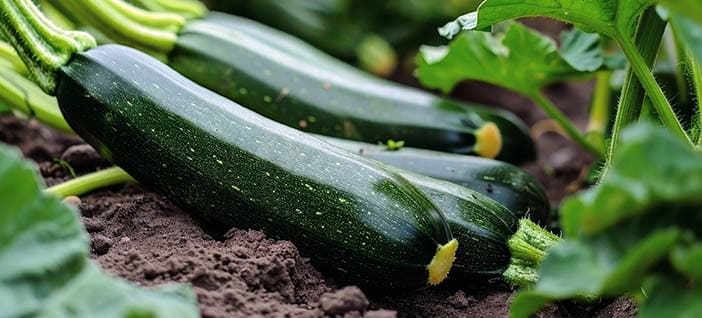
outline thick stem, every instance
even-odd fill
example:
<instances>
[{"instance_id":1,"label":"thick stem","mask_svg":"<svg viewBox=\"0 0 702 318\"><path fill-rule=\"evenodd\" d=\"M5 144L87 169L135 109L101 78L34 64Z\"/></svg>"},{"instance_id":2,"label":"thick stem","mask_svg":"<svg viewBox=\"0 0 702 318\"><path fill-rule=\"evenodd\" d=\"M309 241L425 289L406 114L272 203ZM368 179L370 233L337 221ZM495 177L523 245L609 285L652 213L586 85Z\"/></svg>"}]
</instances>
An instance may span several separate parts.
<instances>
[{"instance_id":1,"label":"thick stem","mask_svg":"<svg viewBox=\"0 0 702 318\"><path fill-rule=\"evenodd\" d=\"M693 82L694 91L695 95L695 101L697 108L697 139L695 142L697 146L702 145L702 67L698 61L688 49L685 55L690 71Z\"/></svg>"},{"instance_id":2,"label":"thick stem","mask_svg":"<svg viewBox=\"0 0 702 318\"><path fill-rule=\"evenodd\" d=\"M70 196L78 196L98 189L134 181L132 177L128 175L125 171L118 167L113 167L85 175L59 184L46 189L45 192L50 193L62 198Z\"/></svg>"},{"instance_id":3,"label":"thick stem","mask_svg":"<svg viewBox=\"0 0 702 318\"><path fill-rule=\"evenodd\" d=\"M207 8L200 1L190 0L131 0L131 2L147 10L157 12L167 12L177 14L186 19L197 19L205 16L207 12Z\"/></svg>"},{"instance_id":4,"label":"thick stem","mask_svg":"<svg viewBox=\"0 0 702 318\"><path fill-rule=\"evenodd\" d=\"M96 45L95 41L88 33L61 30L51 22L45 18L31 0L0 0L0 28L9 40L27 67L32 77L44 91L50 94L54 94L57 80L57 70L68 62L74 53L86 50Z\"/></svg>"},{"instance_id":5,"label":"thick stem","mask_svg":"<svg viewBox=\"0 0 702 318\"><path fill-rule=\"evenodd\" d=\"M518 229L508 242L508 246L511 254L511 261L509 266L503 273L503 277L509 282L518 286L529 286L534 284L538 278L536 269L546 254L548 249L560 242L561 238L546 230L527 219L520 220Z\"/></svg>"},{"instance_id":6,"label":"thick stem","mask_svg":"<svg viewBox=\"0 0 702 318\"><path fill-rule=\"evenodd\" d=\"M663 92L661 88L656 81L646 60L638 50L633 40L629 38L626 34L619 34L617 40L622 50L629 60L631 68L646 92L664 125L670 129L673 133L692 146L691 141L685 130L677 118L672 107ZM657 15L652 7L645 12L644 16L648 16ZM654 40L650 34L646 33L641 36L649 39L648 41ZM660 38L656 36L658 44L660 47ZM625 107L630 107L630 105L621 104ZM648 23L640 23L641 26Z\"/></svg>"},{"instance_id":7,"label":"thick stem","mask_svg":"<svg viewBox=\"0 0 702 318\"><path fill-rule=\"evenodd\" d=\"M622 91L620 97L614 122L602 177L606 174L614 159L614 154L618 144L621 133L626 127L635 122L640 115L646 94L641 83L636 77L635 70L631 66L627 71ZM649 8L642 16L639 22L635 37L635 44L644 62L649 74L657 56L662 40L666 25L666 22L659 17L655 10Z\"/></svg>"},{"instance_id":8,"label":"thick stem","mask_svg":"<svg viewBox=\"0 0 702 318\"><path fill-rule=\"evenodd\" d=\"M587 129L586 130L586 136L588 141L596 146L600 149L605 149L604 140L610 117L610 106L612 91L610 88L610 82L613 72L611 71L599 71L596 76L596 83L591 103L589 120Z\"/></svg>"},{"instance_id":9,"label":"thick stem","mask_svg":"<svg viewBox=\"0 0 702 318\"><path fill-rule=\"evenodd\" d=\"M583 148L594 155L601 157L603 153L601 149L599 149L587 141L585 137L563 113L550 101L540 92L534 92L528 96L535 102L552 118L558 122L565 131L569 137Z\"/></svg>"},{"instance_id":10,"label":"thick stem","mask_svg":"<svg viewBox=\"0 0 702 318\"><path fill-rule=\"evenodd\" d=\"M0 59L5 66L10 68L21 75L26 76L28 75L28 71L24 63L21 59L17 54L13 47L5 42L0 41Z\"/></svg>"},{"instance_id":11,"label":"thick stem","mask_svg":"<svg viewBox=\"0 0 702 318\"><path fill-rule=\"evenodd\" d=\"M16 72L12 69L4 67L0 67L0 90L2 93L0 99L4 104L30 118L36 118L43 123L65 132L72 132L72 130L63 118L55 98L47 95L36 85Z\"/></svg>"},{"instance_id":12,"label":"thick stem","mask_svg":"<svg viewBox=\"0 0 702 318\"><path fill-rule=\"evenodd\" d=\"M82 24L92 26L116 42L147 51L166 55L172 50L179 32L185 24L185 19L175 14L146 11L119 0L47 0L63 13L70 17L75 21Z\"/></svg>"}]
</instances>

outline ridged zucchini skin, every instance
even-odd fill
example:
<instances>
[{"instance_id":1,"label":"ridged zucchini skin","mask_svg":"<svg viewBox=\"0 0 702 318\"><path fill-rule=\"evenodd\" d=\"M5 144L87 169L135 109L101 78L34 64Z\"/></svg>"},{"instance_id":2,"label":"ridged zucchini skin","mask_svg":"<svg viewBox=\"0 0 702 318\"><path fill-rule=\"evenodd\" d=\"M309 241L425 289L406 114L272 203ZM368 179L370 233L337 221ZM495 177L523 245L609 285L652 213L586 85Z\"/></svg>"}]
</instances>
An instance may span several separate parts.
<instances>
[{"instance_id":1,"label":"ridged zucchini skin","mask_svg":"<svg viewBox=\"0 0 702 318\"><path fill-rule=\"evenodd\" d=\"M144 184L189 207L206 220L226 226L261 229L274 238L290 240L319 267L336 273L340 280L371 287L390 288L415 288L427 285L427 266L437 252L437 247L451 241L451 235L444 217L432 203L405 179L373 162L341 150L308 135L267 119L193 83L158 61L138 51L118 45L104 45L75 55L69 63L60 69L57 97L64 116L72 128L105 156Z\"/></svg>"},{"instance_id":2,"label":"ridged zucchini skin","mask_svg":"<svg viewBox=\"0 0 702 318\"><path fill-rule=\"evenodd\" d=\"M169 55L169 65L188 78L269 118L304 131L330 136L374 143L391 139L405 141L408 146L464 154L473 153L476 140L474 132L488 122L496 123L502 136L502 150L496 158L510 162L522 162L535 158L534 145L523 123L509 113L457 102L383 80L364 80L365 75L348 75L355 72L344 67L333 67L327 63L317 66L311 61L299 58L301 47L296 54L288 54L285 49L276 48L226 24L206 19L189 21L179 34L175 47Z\"/></svg>"},{"instance_id":3,"label":"ridged zucchini skin","mask_svg":"<svg viewBox=\"0 0 702 318\"><path fill-rule=\"evenodd\" d=\"M528 217L534 220L545 221L550 211L550 204L548 198L539 182L530 174L524 170L511 164L485 158L457 155L428 150L405 147L395 150L388 150L386 146L370 144L323 136L317 136L321 139L334 145L368 158L393 166L437 179L448 181L478 192L498 202L511 211L519 218Z\"/></svg>"}]
</instances>

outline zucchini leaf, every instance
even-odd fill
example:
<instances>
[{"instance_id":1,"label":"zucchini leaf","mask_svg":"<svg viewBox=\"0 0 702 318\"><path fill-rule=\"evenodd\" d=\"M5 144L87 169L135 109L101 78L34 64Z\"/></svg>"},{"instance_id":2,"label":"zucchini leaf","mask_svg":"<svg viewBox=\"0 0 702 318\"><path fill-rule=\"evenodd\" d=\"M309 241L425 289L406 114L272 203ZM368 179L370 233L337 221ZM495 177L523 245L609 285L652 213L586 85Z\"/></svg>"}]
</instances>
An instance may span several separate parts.
<instances>
[{"instance_id":1,"label":"zucchini leaf","mask_svg":"<svg viewBox=\"0 0 702 318\"><path fill-rule=\"evenodd\" d=\"M702 311L702 302L699 301L702 299L702 286L698 286L681 290L681 286L687 285L674 277L657 276L649 280L643 289L649 290L647 301L639 307L639 318L653 318L668 317L672 318L693 317L698 317Z\"/></svg>"},{"instance_id":2,"label":"zucchini leaf","mask_svg":"<svg viewBox=\"0 0 702 318\"><path fill-rule=\"evenodd\" d=\"M503 21L521 17L543 16L571 23L585 30L607 35L616 38L618 32L626 32L623 34L633 34L633 29L638 17L643 10L654 3L654 0L599 0L577 1L545 0L485 0L477 10L464 15L449 23L439 30L443 36L451 38L463 30L483 29Z\"/></svg>"},{"instance_id":3,"label":"zucchini leaf","mask_svg":"<svg viewBox=\"0 0 702 318\"><path fill-rule=\"evenodd\" d=\"M595 44L579 47L574 44L569 45L567 59L560 55L554 41L517 23L508 26L504 33L494 35L483 32L466 32L461 34L452 41L449 46L433 47L425 46L420 49L417 74L423 85L448 92L459 82L466 79L478 80L505 87L531 97L543 87L551 83L568 79L575 79L590 76L591 72L582 72L577 69L597 69L602 66L603 59L597 56L593 48L599 49L599 45ZM573 66L567 61L583 60ZM577 33L570 37L581 37Z\"/></svg>"},{"instance_id":4,"label":"zucchini leaf","mask_svg":"<svg viewBox=\"0 0 702 318\"><path fill-rule=\"evenodd\" d=\"M565 241L550 250L539 268L539 280L533 289L518 293L511 306L512 317L527 317L535 313L547 302L575 297L592 300L596 297L643 293L640 314L652 317L681 317L692 309L690 301L699 294L698 286L691 282L700 275L699 262L702 258L701 242L697 241L702 233L702 154L695 151L664 129L650 124L643 124L624 131L613 166L598 187L581 193L567 200L561 207ZM661 275L671 278L675 283L649 284ZM651 303L664 302L660 307Z\"/></svg>"},{"instance_id":5,"label":"zucchini leaf","mask_svg":"<svg viewBox=\"0 0 702 318\"><path fill-rule=\"evenodd\" d=\"M561 51L562 58L576 70L584 72L594 72L601 68L605 62L605 58L602 54L603 44L602 39L598 34L592 33L587 33L577 28L568 31L561 33L561 40L562 44Z\"/></svg>"},{"instance_id":6,"label":"zucchini leaf","mask_svg":"<svg viewBox=\"0 0 702 318\"><path fill-rule=\"evenodd\" d=\"M87 233L82 226L77 212L56 198L42 192L42 182L32 166L22 160L18 152L0 143L0 217L0 299L1 317L195 317L199 316L192 290L184 286L173 286L152 290L142 288L105 274L88 259L90 244Z\"/></svg>"}]
</instances>

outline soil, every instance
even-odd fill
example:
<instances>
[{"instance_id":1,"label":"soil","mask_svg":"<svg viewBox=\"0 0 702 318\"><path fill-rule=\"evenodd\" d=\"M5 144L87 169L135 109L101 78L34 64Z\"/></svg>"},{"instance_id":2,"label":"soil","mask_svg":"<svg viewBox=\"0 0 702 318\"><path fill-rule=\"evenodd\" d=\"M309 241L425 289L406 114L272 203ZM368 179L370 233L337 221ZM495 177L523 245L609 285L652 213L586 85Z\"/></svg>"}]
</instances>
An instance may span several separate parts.
<instances>
[{"instance_id":1,"label":"soil","mask_svg":"<svg viewBox=\"0 0 702 318\"><path fill-rule=\"evenodd\" d=\"M263 232L247 229L221 229L196 219L167 199L134 183L94 192L71 202L79 207L92 242L92 258L108 272L145 286L175 283L189 283L195 289L203 317L487 317L507 317L513 288L497 279L486 280L460 285L446 285L414 292L396 293L376 293L351 286L338 286L331 278L316 270L291 242L270 240ZM72 172L78 175L110 166L93 149L76 137L58 132L33 121L20 120L9 115L0 115L0 141L19 147L26 157L36 161L47 185L52 185L71 178ZM553 205L557 206L565 196L586 186L584 180L592 161L591 157L559 134L541 128L533 130L538 149L538 160L523 166L542 182ZM531 127L550 127L545 115L527 99L485 84L468 82L456 89L455 97L497 106L514 112ZM545 308L538 317L635 317L636 306L628 298L586 305L565 302ZM546 93L581 129L585 128L592 83L552 85ZM411 77L398 76L399 81L417 85ZM560 30L559 25L546 30Z\"/></svg>"}]
</instances>

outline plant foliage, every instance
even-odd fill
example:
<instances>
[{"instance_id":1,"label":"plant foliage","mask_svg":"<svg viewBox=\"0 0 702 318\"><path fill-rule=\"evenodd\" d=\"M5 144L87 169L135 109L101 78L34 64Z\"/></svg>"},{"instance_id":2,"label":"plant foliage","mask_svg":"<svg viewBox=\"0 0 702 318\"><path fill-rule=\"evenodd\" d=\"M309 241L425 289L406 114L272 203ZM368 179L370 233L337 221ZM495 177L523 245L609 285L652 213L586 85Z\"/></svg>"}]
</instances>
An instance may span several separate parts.
<instances>
[{"instance_id":1,"label":"plant foliage","mask_svg":"<svg viewBox=\"0 0 702 318\"><path fill-rule=\"evenodd\" d=\"M0 269L0 316L7 317L199 317L194 294L190 288L183 286L170 286L152 290L142 288L105 274L88 258L90 247L88 235L80 223L78 213L55 197L41 192L42 182L32 166L22 160L17 152L0 143L0 180L13 180L9 182L0 182Z\"/></svg>"}]
</instances>

